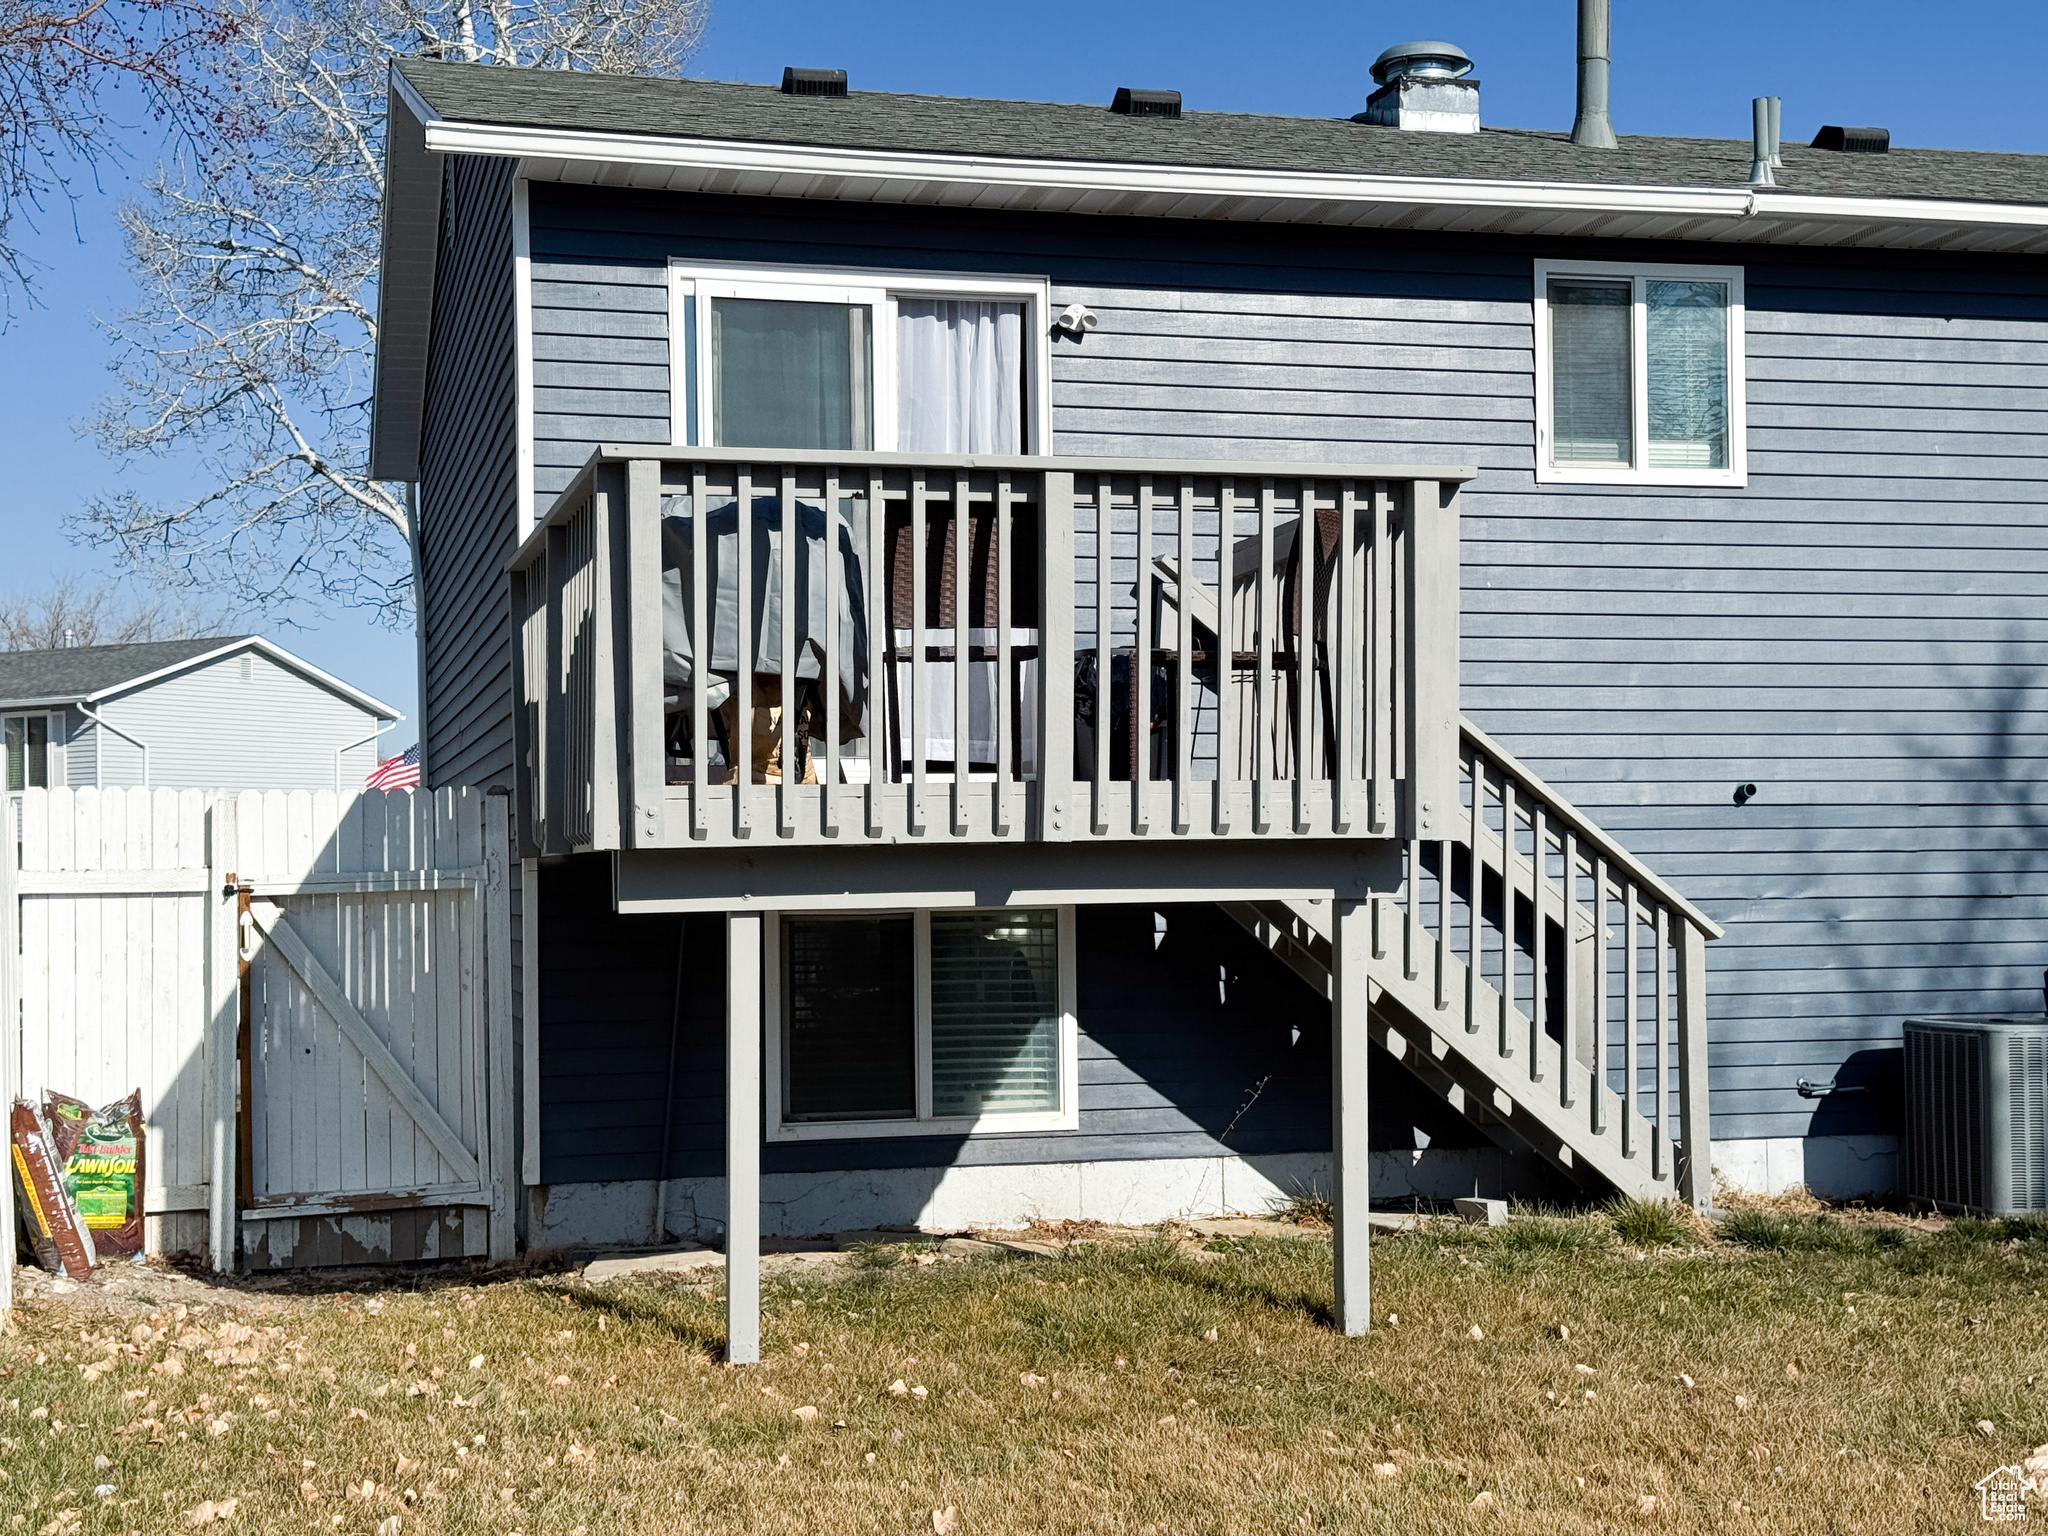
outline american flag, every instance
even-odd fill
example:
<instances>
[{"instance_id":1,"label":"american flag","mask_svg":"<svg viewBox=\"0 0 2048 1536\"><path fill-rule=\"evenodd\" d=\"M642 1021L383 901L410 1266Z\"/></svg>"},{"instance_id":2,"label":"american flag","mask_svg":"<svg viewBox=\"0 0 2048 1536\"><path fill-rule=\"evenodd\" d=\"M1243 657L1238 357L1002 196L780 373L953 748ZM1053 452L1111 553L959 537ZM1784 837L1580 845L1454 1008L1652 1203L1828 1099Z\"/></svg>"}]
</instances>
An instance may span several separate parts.
<instances>
[{"instance_id":1,"label":"american flag","mask_svg":"<svg viewBox=\"0 0 2048 1536\"><path fill-rule=\"evenodd\" d=\"M416 743L401 754L381 761L365 781L365 788L387 791L417 788L420 782L419 747Z\"/></svg>"}]
</instances>

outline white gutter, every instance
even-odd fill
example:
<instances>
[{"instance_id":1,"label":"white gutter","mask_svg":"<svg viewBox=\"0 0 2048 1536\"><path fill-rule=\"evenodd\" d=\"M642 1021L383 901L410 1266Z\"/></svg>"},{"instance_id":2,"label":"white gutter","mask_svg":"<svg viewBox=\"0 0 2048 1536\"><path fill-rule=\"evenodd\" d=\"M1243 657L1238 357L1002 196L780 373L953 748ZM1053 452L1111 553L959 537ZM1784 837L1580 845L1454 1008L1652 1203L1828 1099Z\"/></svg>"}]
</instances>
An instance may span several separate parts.
<instances>
[{"instance_id":1,"label":"white gutter","mask_svg":"<svg viewBox=\"0 0 2048 1536\"><path fill-rule=\"evenodd\" d=\"M1760 192L1745 186L1695 188L1399 176L935 154L552 129L449 121L430 116L425 119L426 148L438 152L861 182L884 184L951 182L965 190L1040 190L1341 205L1386 204L1561 213L1736 219L1755 217L1899 224L2048 228L2048 205L1935 199L1822 196L1792 192ZM430 111L408 88L408 103Z\"/></svg>"},{"instance_id":2,"label":"white gutter","mask_svg":"<svg viewBox=\"0 0 2048 1536\"><path fill-rule=\"evenodd\" d=\"M368 735L335 748L335 787L338 793L344 790L342 779L342 758L345 753L365 744L375 742L385 731L393 728L399 721L395 719L381 723Z\"/></svg>"},{"instance_id":3,"label":"white gutter","mask_svg":"<svg viewBox=\"0 0 2048 1536\"><path fill-rule=\"evenodd\" d=\"M88 719L117 736L138 747L142 753L142 787L149 787L150 781L148 745L98 714L84 701L80 700L74 706ZM95 787L103 787L103 773L104 759L96 743L95 752Z\"/></svg>"}]
</instances>

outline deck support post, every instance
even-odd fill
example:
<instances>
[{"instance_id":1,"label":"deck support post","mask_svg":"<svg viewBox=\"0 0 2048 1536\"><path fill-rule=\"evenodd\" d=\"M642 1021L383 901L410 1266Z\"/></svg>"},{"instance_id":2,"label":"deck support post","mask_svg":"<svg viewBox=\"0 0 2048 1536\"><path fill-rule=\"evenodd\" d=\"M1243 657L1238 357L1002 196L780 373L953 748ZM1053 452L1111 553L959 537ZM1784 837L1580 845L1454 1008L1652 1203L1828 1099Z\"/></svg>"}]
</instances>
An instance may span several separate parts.
<instances>
[{"instance_id":1,"label":"deck support post","mask_svg":"<svg viewBox=\"0 0 2048 1536\"><path fill-rule=\"evenodd\" d=\"M1691 922L1682 917L1677 920L1677 1052L1679 1060L1679 1110L1681 1147L1677 1165L1680 1198L1699 1211L1712 1209L1714 1186L1712 1166L1705 950L1706 936Z\"/></svg>"},{"instance_id":2,"label":"deck support post","mask_svg":"<svg viewBox=\"0 0 2048 1536\"><path fill-rule=\"evenodd\" d=\"M1369 1016L1370 903L1340 899L1332 902L1332 1199L1334 1223L1333 1251L1336 1319L1342 1334L1359 1336L1369 1332L1371 1312L1369 1236L1368 1054Z\"/></svg>"},{"instance_id":3,"label":"deck support post","mask_svg":"<svg viewBox=\"0 0 2048 1536\"><path fill-rule=\"evenodd\" d=\"M759 1363L760 1355L759 1255L760 1251L762 1054L761 1027L763 920L759 911L735 911L728 914L726 1081L726 1292L727 1362L734 1365Z\"/></svg>"}]
</instances>

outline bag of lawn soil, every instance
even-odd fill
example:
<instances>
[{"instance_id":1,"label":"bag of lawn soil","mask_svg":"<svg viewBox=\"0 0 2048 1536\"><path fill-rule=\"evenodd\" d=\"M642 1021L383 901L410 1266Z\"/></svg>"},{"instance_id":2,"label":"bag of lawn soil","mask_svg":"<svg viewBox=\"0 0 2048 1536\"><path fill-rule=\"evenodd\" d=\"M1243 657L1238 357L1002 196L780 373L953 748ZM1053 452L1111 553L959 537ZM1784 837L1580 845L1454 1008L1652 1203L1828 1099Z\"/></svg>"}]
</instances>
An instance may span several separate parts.
<instances>
[{"instance_id":1,"label":"bag of lawn soil","mask_svg":"<svg viewBox=\"0 0 2048 1536\"><path fill-rule=\"evenodd\" d=\"M36 1105L17 1098L10 1112L9 1147L20 1225L41 1268L77 1281L86 1278L97 1261L94 1242L65 1188L61 1157Z\"/></svg>"},{"instance_id":2,"label":"bag of lawn soil","mask_svg":"<svg viewBox=\"0 0 2048 1536\"><path fill-rule=\"evenodd\" d=\"M48 1092L44 1111L62 1168L65 1187L84 1225L91 1231L98 1257L140 1254L143 1247L144 1138L139 1089L123 1099L96 1110L78 1099Z\"/></svg>"}]
</instances>

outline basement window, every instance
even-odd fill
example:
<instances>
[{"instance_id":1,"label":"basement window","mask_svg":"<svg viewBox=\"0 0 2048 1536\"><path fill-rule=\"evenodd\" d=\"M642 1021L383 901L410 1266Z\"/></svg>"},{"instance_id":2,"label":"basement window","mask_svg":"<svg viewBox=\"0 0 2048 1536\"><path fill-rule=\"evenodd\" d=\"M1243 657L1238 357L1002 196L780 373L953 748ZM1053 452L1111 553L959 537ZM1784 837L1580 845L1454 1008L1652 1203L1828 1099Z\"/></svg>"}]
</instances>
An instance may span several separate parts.
<instances>
[{"instance_id":1,"label":"basement window","mask_svg":"<svg viewBox=\"0 0 2048 1536\"><path fill-rule=\"evenodd\" d=\"M769 920L768 1079L772 1086L771 1137L782 1140L1075 1128L1076 1029L1072 1003L1072 916L1068 908L1002 909L777 916Z\"/></svg>"},{"instance_id":2,"label":"basement window","mask_svg":"<svg viewBox=\"0 0 2048 1536\"><path fill-rule=\"evenodd\" d=\"M1547 262L1536 262L1534 314L1538 421L1536 479L1548 483L1738 486L1746 483L1744 428L1743 272L1740 268Z\"/></svg>"}]
</instances>

